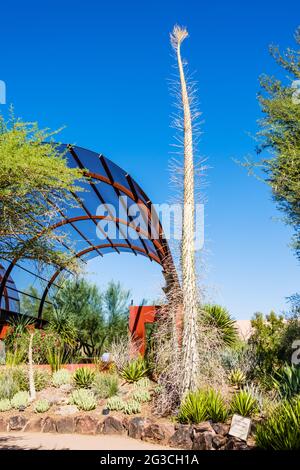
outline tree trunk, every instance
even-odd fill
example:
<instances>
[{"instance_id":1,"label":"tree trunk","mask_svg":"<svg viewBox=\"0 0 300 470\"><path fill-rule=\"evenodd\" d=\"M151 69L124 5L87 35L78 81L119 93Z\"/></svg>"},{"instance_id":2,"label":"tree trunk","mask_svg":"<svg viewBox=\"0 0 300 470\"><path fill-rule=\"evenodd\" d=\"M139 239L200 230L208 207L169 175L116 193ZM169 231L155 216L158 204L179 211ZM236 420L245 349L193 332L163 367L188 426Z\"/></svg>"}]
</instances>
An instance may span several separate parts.
<instances>
[{"instance_id":1,"label":"tree trunk","mask_svg":"<svg viewBox=\"0 0 300 470\"><path fill-rule=\"evenodd\" d=\"M33 356L33 342L34 332L30 332L30 336L28 352L28 358L29 370L28 374L29 378L29 383L30 401L31 401L35 400L36 396L36 392L34 380Z\"/></svg>"},{"instance_id":2,"label":"tree trunk","mask_svg":"<svg viewBox=\"0 0 300 470\"><path fill-rule=\"evenodd\" d=\"M181 255L182 277L183 313L183 333L182 344L183 376L182 393L196 388L198 367L197 326L198 296L196 282L194 237L195 239L195 226L194 215L195 211L194 180L193 141L192 120L189 99L180 49L181 44L188 35L186 30L175 26L171 37L171 41L177 55L177 59L180 79L181 91L181 97L183 110L184 146L184 181L182 242Z\"/></svg>"}]
</instances>

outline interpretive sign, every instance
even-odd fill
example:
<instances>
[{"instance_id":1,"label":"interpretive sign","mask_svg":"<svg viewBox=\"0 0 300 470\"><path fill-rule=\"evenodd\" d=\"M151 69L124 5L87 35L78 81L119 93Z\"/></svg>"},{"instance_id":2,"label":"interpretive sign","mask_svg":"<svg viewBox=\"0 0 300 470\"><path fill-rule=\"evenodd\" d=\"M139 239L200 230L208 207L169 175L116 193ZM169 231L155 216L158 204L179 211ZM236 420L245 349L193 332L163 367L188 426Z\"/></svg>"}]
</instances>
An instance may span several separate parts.
<instances>
[{"instance_id":1,"label":"interpretive sign","mask_svg":"<svg viewBox=\"0 0 300 470\"><path fill-rule=\"evenodd\" d=\"M232 418L230 430L229 431L229 435L236 437L242 440L247 441L251 426L251 419L235 414L234 414Z\"/></svg>"}]
</instances>

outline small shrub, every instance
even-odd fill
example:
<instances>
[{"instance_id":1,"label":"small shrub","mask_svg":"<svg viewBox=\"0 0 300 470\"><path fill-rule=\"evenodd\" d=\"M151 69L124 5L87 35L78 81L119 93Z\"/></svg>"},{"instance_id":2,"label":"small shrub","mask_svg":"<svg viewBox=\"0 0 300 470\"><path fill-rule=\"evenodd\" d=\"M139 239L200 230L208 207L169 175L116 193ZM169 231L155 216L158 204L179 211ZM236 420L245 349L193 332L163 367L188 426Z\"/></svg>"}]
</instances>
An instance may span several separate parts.
<instances>
[{"instance_id":1,"label":"small shrub","mask_svg":"<svg viewBox=\"0 0 300 470\"><path fill-rule=\"evenodd\" d=\"M118 393L119 385L118 377L116 375L112 375L105 373L100 373L95 375L95 378L92 387L92 389L96 396L100 399L112 397Z\"/></svg>"},{"instance_id":2,"label":"small shrub","mask_svg":"<svg viewBox=\"0 0 300 470\"><path fill-rule=\"evenodd\" d=\"M14 378L12 373L12 369L5 371L0 375L0 399L10 399L20 390L19 386L17 382Z\"/></svg>"},{"instance_id":3,"label":"small shrub","mask_svg":"<svg viewBox=\"0 0 300 470\"><path fill-rule=\"evenodd\" d=\"M298 396L289 401L285 400L276 407L265 422L257 426L255 436L256 444L259 448L269 450L300 450L300 397Z\"/></svg>"},{"instance_id":4,"label":"small shrub","mask_svg":"<svg viewBox=\"0 0 300 470\"><path fill-rule=\"evenodd\" d=\"M90 388L92 385L94 381L95 377L95 372L92 370L86 367L81 367L75 371L74 376L73 374L73 379L77 387L82 388Z\"/></svg>"},{"instance_id":5,"label":"small shrub","mask_svg":"<svg viewBox=\"0 0 300 470\"><path fill-rule=\"evenodd\" d=\"M3 412L8 411L12 409L12 405L10 400L8 399L1 399L0 402L0 412Z\"/></svg>"},{"instance_id":6,"label":"small shrub","mask_svg":"<svg viewBox=\"0 0 300 470\"><path fill-rule=\"evenodd\" d=\"M14 395L11 401L11 403L13 408L18 409L21 407L28 407L29 405L30 400L29 393L25 391L20 391Z\"/></svg>"},{"instance_id":7,"label":"small shrub","mask_svg":"<svg viewBox=\"0 0 300 470\"><path fill-rule=\"evenodd\" d=\"M232 413L235 413L245 417L250 417L258 413L259 409L257 399L250 393L246 390L240 390L239 392L235 393L232 400L230 409Z\"/></svg>"},{"instance_id":8,"label":"small shrub","mask_svg":"<svg viewBox=\"0 0 300 470\"><path fill-rule=\"evenodd\" d=\"M208 419L207 402L205 392L201 390L194 392L189 392L181 403L177 417L178 421L183 424L194 423L194 424L199 423Z\"/></svg>"},{"instance_id":9,"label":"small shrub","mask_svg":"<svg viewBox=\"0 0 300 470\"><path fill-rule=\"evenodd\" d=\"M246 380L246 377L244 373L241 369L237 368L235 369L233 369L228 376L229 383L233 386L241 387L245 384Z\"/></svg>"},{"instance_id":10,"label":"small shrub","mask_svg":"<svg viewBox=\"0 0 300 470\"><path fill-rule=\"evenodd\" d=\"M37 413L43 413L47 412L50 408L51 405L50 405L49 401L45 399L40 399L42 400L39 400L35 403L34 410Z\"/></svg>"},{"instance_id":11,"label":"small shrub","mask_svg":"<svg viewBox=\"0 0 300 470\"><path fill-rule=\"evenodd\" d=\"M120 397L116 396L112 396L107 400L107 404L106 405L109 410L114 411L121 411L124 407L125 403Z\"/></svg>"},{"instance_id":12,"label":"small shrub","mask_svg":"<svg viewBox=\"0 0 300 470\"><path fill-rule=\"evenodd\" d=\"M207 411L209 419L210 419L214 422L225 422L226 419L228 415L228 411L225 403L223 398L220 393L212 389L211 389L207 391L206 399L207 405Z\"/></svg>"},{"instance_id":13,"label":"small shrub","mask_svg":"<svg viewBox=\"0 0 300 470\"><path fill-rule=\"evenodd\" d=\"M141 388L146 389L150 387L151 385L151 383L148 377L143 377L143 378L134 383L134 387L137 388Z\"/></svg>"},{"instance_id":14,"label":"small shrub","mask_svg":"<svg viewBox=\"0 0 300 470\"><path fill-rule=\"evenodd\" d=\"M273 379L273 386L278 392L281 398L285 399L289 399L296 395L300 393L300 366L291 365L287 365L287 364L278 371L277 371Z\"/></svg>"},{"instance_id":15,"label":"small shrub","mask_svg":"<svg viewBox=\"0 0 300 470\"><path fill-rule=\"evenodd\" d=\"M126 366L124 366L120 373L120 374L126 381L127 382L131 383L136 382L145 377L148 371L148 368L145 361L141 358L139 358L129 362Z\"/></svg>"},{"instance_id":16,"label":"small shrub","mask_svg":"<svg viewBox=\"0 0 300 470\"><path fill-rule=\"evenodd\" d=\"M51 381L51 376L48 371L37 369L35 370L34 371L34 379L36 391L40 391L46 388L50 385Z\"/></svg>"},{"instance_id":17,"label":"small shrub","mask_svg":"<svg viewBox=\"0 0 300 470\"><path fill-rule=\"evenodd\" d=\"M148 390L144 389L138 389L134 391L133 395L133 399L138 402L141 403L143 403L151 401L151 396Z\"/></svg>"},{"instance_id":18,"label":"small shrub","mask_svg":"<svg viewBox=\"0 0 300 470\"><path fill-rule=\"evenodd\" d=\"M84 389L80 389L74 391L71 396L70 402L75 405L81 410L86 411L90 411L95 409L97 405L97 403L94 395L90 390Z\"/></svg>"},{"instance_id":19,"label":"small shrub","mask_svg":"<svg viewBox=\"0 0 300 470\"><path fill-rule=\"evenodd\" d=\"M52 382L54 386L55 387L59 387L63 385L70 384L71 382L71 375L69 371L65 369L60 369L52 374Z\"/></svg>"},{"instance_id":20,"label":"small shrub","mask_svg":"<svg viewBox=\"0 0 300 470\"><path fill-rule=\"evenodd\" d=\"M125 402L124 406L122 411L126 414L136 414L141 412L141 407L140 403L134 400L130 400L132 401Z\"/></svg>"}]
</instances>

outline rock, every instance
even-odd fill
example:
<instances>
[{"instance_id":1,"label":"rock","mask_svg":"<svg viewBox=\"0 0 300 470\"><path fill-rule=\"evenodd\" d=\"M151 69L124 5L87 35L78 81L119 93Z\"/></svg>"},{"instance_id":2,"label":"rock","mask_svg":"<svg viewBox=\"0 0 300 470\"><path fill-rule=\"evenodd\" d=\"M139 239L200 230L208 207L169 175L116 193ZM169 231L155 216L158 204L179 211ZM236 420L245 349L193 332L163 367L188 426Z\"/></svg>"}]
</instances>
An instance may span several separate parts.
<instances>
[{"instance_id":1,"label":"rock","mask_svg":"<svg viewBox=\"0 0 300 470\"><path fill-rule=\"evenodd\" d=\"M146 441L155 442L160 442L164 440L165 438L165 434L163 429L159 424L155 423L150 423L147 425L145 425L144 430L142 434L142 439Z\"/></svg>"},{"instance_id":2,"label":"rock","mask_svg":"<svg viewBox=\"0 0 300 470\"><path fill-rule=\"evenodd\" d=\"M124 426L120 420L112 416L109 416L103 420L102 433L105 434L123 434L125 430Z\"/></svg>"},{"instance_id":3,"label":"rock","mask_svg":"<svg viewBox=\"0 0 300 470\"><path fill-rule=\"evenodd\" d=\"M56 424L57 432L60 433L74 433L75 429L75 421L73 417L69 416L64 416L66 417L61 417L57 419Z\"/></svg>"},{"instance_id":4,"label":"rock","mask_svg":"<svg viewBox=\"0 0 300 470\"><path fill-rule=\"evenodd\" d=\"M7 422L4 418L0 418L0 432L6 432L7 430Z\"/></svg>"},{"instance_id":5,"label":"rock","mask_svg":"<svg viewBox=\"0 0 300 470\"><path fill-rule=\"evenodd\" d=\"M79 410L78 410L77 406L73 405L66 405L59 407L55 414L63 416L67 416L78 413Z\"/></svg>"},{"instance_id":6,"label":"rock","mask_svg":"<svg viewBox=\"0 0 300 470\"><path fill-rule=\"evenodd\" d=\"M191 449L193 444L192 439L192 427L188 425L184 425L180 424L176 428L175 432L171 437L168 442L171 446L177 447L181 447L185 449Z\"/></svg>"},{"instance_id":7,"label":"rock","mask_svg":"<svg viewBox=\"0 0 300 470\"><path fill-rule=\"evenodd\" d=\"M144 432L145 419L140 417L135 417L128 421L128 433L129 437L136 439L140 439L142 438L143 430Z\"/></svg>"},{"instance_id":8,"label":"rock","mask_svg":"<svg viewBox=\"0 0 300 470\"><path fill-rule=\"evenodd\" d=\"M222 423L213 423L212 426L217 435L219 434L223 436L229 435L228 434L230 427L229 425Z\"/></svg>"},{"instance_id":9,"label":"rock","mask_svg":"<svg viewBox=\"0 0 300 470\"><path fill-rule=\"evenodd\" d=\"M214 430L210 422L209 421L205 421L203 422L202 422L193 426L195 432L206 432L204 431L210 432L214 432Z\"/></svg>"},{"instance_id":10,"label":"rock","mask_svg":"<svg viewBox=\"0 0 300 470\"><path fill-rule=\"evenodd\" d=\"M43 420L43 418L39 417L35 417L37 418L31 418L26 425L24 429L24 431L29 432L27 431L34 432L41 432Z\"/></svg>"},{"instance_id":11,"label":"rock","mask_svg":"<svg viewBox=\"0 0 300 470\"><path fill-rule=\"evenodd\" d=\"M42 428L42 432L45 433L54 433L57 431L56 428L56 423L54 419L50 417L45 417L47 418L43 419Z\"/></svg>"},{"instance_id":12,"label":"rock","mask_svg":"<svg viewBox=\"0 0 300 470\"><path fill-rule=\"evenodd\" d=\"M212 443L213 435L210 431L205 431L201 433L198 433L195 435L193 444L192 449L195 450L212 450Z\"/></svg>"},{"instance_id":13,"label":"rock","mask_svg":"<svg viewBox=\"0 0 300 470\"><path fill-rule=\"evenodd\" d=\"M73 389L73 388L72 384L64 384L59 387L59 390L64 393L70 393Z\"/></svg>"},{"instance_id":14,"label":"rock","mask_svg":"<svg viewBox=\"0 0 300 470\"><path fill-rule=\"evenodd\" d=\"M162 430L163 430L165 437L165 441L168 442L168 441L173 435L175 431L174 425L170 423L164 423L160 425Z\"/></svg>"},{"instance_id":15,"label":"rock","mask_svg":"<svg viewBox=\"0 0 300 470\"><path fill-rule=\"evenodd\" d=\"M53 388L48 388L43 390L38 393L38 399L44 399L48 400L51 405L63 404L67 404L68 403L68 399L65 392L64 393L61 389Z\"/></svg>"},{"instance_id":16,"label":"rock","mask_svg":"<svg viewBox=\"0 0 300 470\"><path fill-rule=\"evenodd\" d=\"M8 423L9 430L21 431L26 425L28 421L28 419L24 416L20 415L10 416Z\"/></svg>"},{"instance_id":17,"label":"rock","mask_svg":"<svg viewBox=\"0 0 300 470\"><path fill-rule=\"evenodd\" d=\"M227 440L226 437L225 437L221 435L214 435L212 439L212 443L214 448L219 449L221 447L225 446Z\"/></svg>"},{"instance_id":18,"label":"rock","mask_svg":"<svg viewBox=\"0 0 300 470\"><path fill-rule=\"evenodd\" d=\"M85 434L96 434L98 429L98 421L90 416L80 416L76 418L75 423L75 431L76 433Z\"/></svg>"},{"instance_id":19,"label":"rock","mask_svg":"<svg viewBox=\"0 0 300 470\"><path fill-rule=\"evenodd\" d=\"M247 445L247 443L239 439L234 437L230 437L227 441L227 442L225 446L225 450L249 450L249 448Z\"/></svg>"}]
</instances>

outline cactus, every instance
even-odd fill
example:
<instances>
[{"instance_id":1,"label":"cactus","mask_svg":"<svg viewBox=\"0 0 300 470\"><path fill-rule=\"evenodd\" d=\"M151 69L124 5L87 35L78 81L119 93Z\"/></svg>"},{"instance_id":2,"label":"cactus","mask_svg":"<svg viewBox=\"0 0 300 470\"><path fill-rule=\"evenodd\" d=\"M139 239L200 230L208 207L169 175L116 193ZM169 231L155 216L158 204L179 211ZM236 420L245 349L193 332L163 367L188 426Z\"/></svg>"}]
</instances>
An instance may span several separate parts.
<instances>
[{"instance_id":1,"label":"cactus","mask_svg":"<svg viewBox=\"0 0 300 470\"><path fill-rule=\"evenodd\" d=\"M112 411L120 411L124 409L125 403L121 398L117 396L113 396L107 400L107 408Z\"/></svg>"},{"instance_id":2,"label":"cactus","mask_svg":"<svg viewBox=\"0 0 300 470\"><path fill-rule=\"evenodd\" d=\"M18 409L22 407L26 407L25 408L29 406L30 398L29 393L25 391L21 391L17 393L16 393L12 399L11 402L13 408Z\"/></svg>"},{"instance_id":3,"label":"cactus","mask_svg":"<svg viewBox=\"0 0 300 470\"><path fill-rule=\"evenodd\" d=\"M146 389L150 387L151 383L149 379L150 378L144 377L143 378L134 383L134 388L141 388Z\"/></svg>"},{"instance_id":4,"label":"cactus","mask_svg":"<svg viewBox=\"0 0 300 470\"><path fill-rule=\"evenodd\" d=\"M124 408L123 407L123 412L126 414L136 414L141 412L141 407L140 403L134 400L132 400L127 402L126 401Z\"/></svg>"},{"instance_id":5,"label":"cactus","mask_svg":"<svg viewBox=\"0 0 300 470\"><path fill-rule=\"evenodd\" d=\"M42 400L39 400L35 403L34 410L37 413L42 413L47 412L50 408L51 405L50 405L49 401L45 399L40 399Z\"/></svg>"},{"instance_id":6,"label":"cactus","mask_svg":"<svg viewBox=\"0 0 300 470\"><path fill-rule=\"evenodd\" d=\"M148 390L144 389L139 389L133 392L133 399L138 402L141 403L143 403L151 401L151 396Z\"/></svg>"},{"instance_id":7,"label":"cactus","mask_svg":"<svg viewBox=\"0 0 300 470\"><path fill-rule=\"evenodd\" d=\"M54 387L60 387L61 385L70 384L71 382L71 376L70 372L65 369L59 369L59 370L53 373L52 380Z\"/></svg>"},{"instance_id":8,"label":"cactus","mask_svg":"<svg viewBox=\"0 0 300 470\"><path fill-rule=\"evenodd\" d=\"M93 410L97 407L97 402L93 393L89 390L84 389L80 389L74 391L71 396L70 402L75 405L80 409L84 411L88 411Z\"/></svg>"},{"instance_id":9,"label":"cactus","mask_svg":"<svg viewBox=\"0 0 300 470\"><path fill-rule=\"evenodd\" d=\"M3 412L11 410L12 406L11 401L8 399L4 399L0 400L0 412Z\"/></svg>"}]
</instances>

